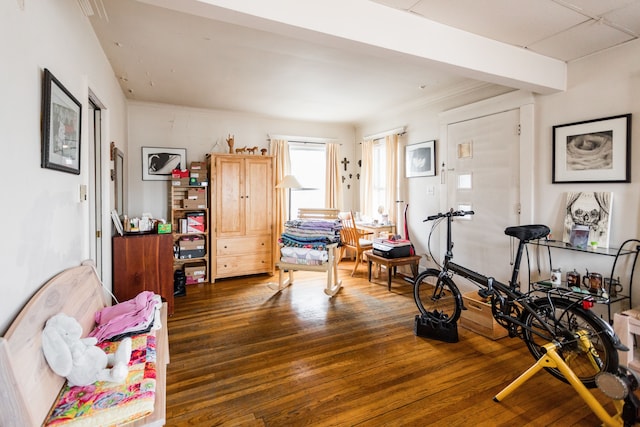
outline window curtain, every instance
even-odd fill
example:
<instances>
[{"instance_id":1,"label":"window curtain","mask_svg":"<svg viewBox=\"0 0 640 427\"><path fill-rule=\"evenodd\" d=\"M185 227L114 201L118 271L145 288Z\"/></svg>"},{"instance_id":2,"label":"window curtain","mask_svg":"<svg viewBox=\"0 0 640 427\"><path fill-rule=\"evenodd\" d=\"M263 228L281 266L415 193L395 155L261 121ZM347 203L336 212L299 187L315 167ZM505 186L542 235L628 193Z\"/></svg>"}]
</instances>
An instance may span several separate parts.
<instances>
[{"instance_id":1,"label":"window curtain","mask_svg":"<svg viewBox=\"0 0 640 427\"><path fill-rule=\"evenodd\" d=\"M385 189L385 197L384 206L391 222L397 225L397 210L396 203L398 191L398 142L399 138L397 134L393 134L385 137L385 158L386 166ZM362 171L360 192L361 202L360 208L363 214L367 216L375 216L377 213L377 206L373 206L373 199L369 196L373 193L374 159L373 149L374 145L374 140L368 140L362 142Z\"/></svg>"},{"instance_id":2,"label":"window curtain","mask_svg":"<svg viewBox=\"0 0 640 427\"><path fill-rule=\"evenodd\" d=\"M339 167L340 149L340 145L330 143L326 145L325 191L325 208L336 208L342 211L342 186Z\"/></svg>"},{"instance_id":3,"label":"window curtain","mask_svg":"<svg viewBox=\"0 0 640 427\"><path fill-rule=\"evenodd\" d=\"M365 215L370 215L374 212L373 203L371 196L373 189L373 178L374 174L373 167L373 152L374 140L367 140L362 142L362 172L360 184L360 211Z\"/></svg>"},{"instance_id":4,"label":"window curtain","mask_svg":"<svg viewBox=\"0 0 640 427\"><path fill-rule=\"evenodd\" d=\"M399 138L397 134L393 134L385 137L386 156L386 171L387 171L385 187L386 191L385 192L386 198L385 203L385 207L389 216L389 220L394 224L398 224L396 204L398 191L398 142Z\"/></svg>"},{"instance_id":5,"label":"window curtain","mask_svg":"<svg viewBox=\"0 0 640 427\"><path fill-rule=\"evenodd\" d=\"M290 174L290 168L289 145L288 140L272 139L270 143L270 153L275 157L274 176L276 185L284 179L285 175ZM275 219L274 230L278 239L284 230L284 224L288 210L288 189L275 189ZM277 250L277 259L279 259L279 250Z\"/></svg>"}]
</instances>

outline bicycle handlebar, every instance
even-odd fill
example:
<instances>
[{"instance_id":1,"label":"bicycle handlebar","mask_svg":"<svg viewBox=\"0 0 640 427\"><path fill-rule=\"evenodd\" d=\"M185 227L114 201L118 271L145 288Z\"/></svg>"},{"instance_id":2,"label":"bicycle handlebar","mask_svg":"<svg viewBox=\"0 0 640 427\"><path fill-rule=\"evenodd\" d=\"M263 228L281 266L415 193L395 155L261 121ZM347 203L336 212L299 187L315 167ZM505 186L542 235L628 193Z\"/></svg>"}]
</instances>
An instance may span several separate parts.
<instances>
[{"instance_id":1,"label":"bicycle handlebar","mask_svg":"<svg viewBox=\"0 0 640 427\"><path fill-rule=\"evenodd\" d=\"M451 210L445 213L439 213L435 215L432 215L428 217L423 222L434 220L445 217L454 217L459 216L474 215L474 211L467 211L461 210L455 211Z\"/></svg>"}]
</instances>

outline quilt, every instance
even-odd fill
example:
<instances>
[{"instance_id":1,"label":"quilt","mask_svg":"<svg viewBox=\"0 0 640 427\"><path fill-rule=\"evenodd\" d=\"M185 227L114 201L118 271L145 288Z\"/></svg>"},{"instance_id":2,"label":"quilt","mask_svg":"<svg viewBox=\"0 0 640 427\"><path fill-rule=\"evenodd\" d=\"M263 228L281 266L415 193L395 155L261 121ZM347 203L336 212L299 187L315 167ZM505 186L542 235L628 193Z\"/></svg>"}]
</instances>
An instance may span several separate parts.
<instances>
[{"instance_id":1,"label":"quilt","mask_svg":"<svg viewBox=\"0 0 640 427\"><path fill-rule=\"evenodd\" d=\"M117 384L106 382L97 382L88 386L64 386L44 426L112 426L126 423L150 414L154 408L156 384L156 338L154 334L140 334L132 337L132 353L129 365L129 373L125 383ZM117 348L119 341L106 341L98 344L107 353L113 353Z\"/></svg>"}]
</instances>

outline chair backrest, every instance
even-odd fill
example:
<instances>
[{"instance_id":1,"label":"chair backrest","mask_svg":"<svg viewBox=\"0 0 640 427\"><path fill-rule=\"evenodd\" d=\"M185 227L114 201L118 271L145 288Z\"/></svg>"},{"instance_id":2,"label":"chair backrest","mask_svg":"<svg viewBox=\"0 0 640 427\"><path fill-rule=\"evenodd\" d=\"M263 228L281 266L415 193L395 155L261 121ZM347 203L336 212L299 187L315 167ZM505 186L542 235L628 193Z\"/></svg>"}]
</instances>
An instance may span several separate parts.
<instances>
[{"instance_id":1,"label":"chair backrest","mask_svg":"<svg viewBox=\"0 0 640 427\"><path fill-rule=\"evenodd\" d=\"M341 232L341 241L344 246L347 246L357 248L359 247L359 242L360 236L357 229L355 224L353 212L347 212L341 216L342 227Z\"/></svg>"},{"instance_id":2,"label":"chair backrest","mask_svg":"<svg viewBox=\"0 0 640 427\"><path fill-rule=\"evenodd\" d=\"M298 219L318 219L329 220L338 219L339 210L332 208L299 208L298 213Z\"/></svg>"}]
</instances>

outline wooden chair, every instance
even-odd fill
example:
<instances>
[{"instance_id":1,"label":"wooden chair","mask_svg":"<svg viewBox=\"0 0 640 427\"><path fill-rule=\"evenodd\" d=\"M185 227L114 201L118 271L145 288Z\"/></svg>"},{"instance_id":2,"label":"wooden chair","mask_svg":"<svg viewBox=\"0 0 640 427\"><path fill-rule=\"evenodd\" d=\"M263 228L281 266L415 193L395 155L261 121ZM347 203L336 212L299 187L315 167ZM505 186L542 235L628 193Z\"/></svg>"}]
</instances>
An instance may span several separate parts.
<instances>
[{"instance_id":1,"label":"wooden chair","mask_svg":"<svg viewBox=\"0 0 640 427\"><path fill-rule=\"evenodd\" d=\"M358 229L355 224L353 212L349 212L341 218L342 225L341 234L341 251L340 258L341 260L345 249L352 249L355 253L355 264L351 276L355 276L354 275L363 258L363 252L372 249L373 245L373 241L365 238L365 236L373 234L373 233Z\"/></svg>"}]
</instances>

